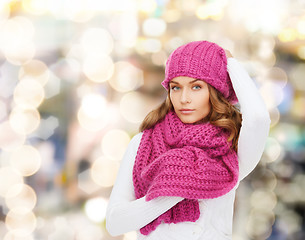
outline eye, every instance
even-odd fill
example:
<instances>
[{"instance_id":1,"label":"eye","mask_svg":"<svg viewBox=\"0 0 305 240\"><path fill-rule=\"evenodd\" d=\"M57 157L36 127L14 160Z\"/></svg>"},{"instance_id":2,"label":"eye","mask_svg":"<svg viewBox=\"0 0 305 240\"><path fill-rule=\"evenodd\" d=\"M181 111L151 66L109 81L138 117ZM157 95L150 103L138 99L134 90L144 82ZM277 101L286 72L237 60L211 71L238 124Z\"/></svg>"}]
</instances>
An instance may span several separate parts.
<instances>
[{"instance_id":1,"label":"eye","mask_svg":"<svg viewBox=\"0 0 305 240\"><path fill-rule=\"evenodd\" d=\"M196 85L192 87L194 90L198 90L202 88L200 85Z\"/></svg>"},{"instance_id":2,"label":"eye","mask_svg":"<svg viewBox=\"0 0 305 240\"><path fill-rule=\"evenodd\" d=\"M179 90L180 88L177 86L172 86L171 89L175 91Z\"/></svg>"}]
</instances>

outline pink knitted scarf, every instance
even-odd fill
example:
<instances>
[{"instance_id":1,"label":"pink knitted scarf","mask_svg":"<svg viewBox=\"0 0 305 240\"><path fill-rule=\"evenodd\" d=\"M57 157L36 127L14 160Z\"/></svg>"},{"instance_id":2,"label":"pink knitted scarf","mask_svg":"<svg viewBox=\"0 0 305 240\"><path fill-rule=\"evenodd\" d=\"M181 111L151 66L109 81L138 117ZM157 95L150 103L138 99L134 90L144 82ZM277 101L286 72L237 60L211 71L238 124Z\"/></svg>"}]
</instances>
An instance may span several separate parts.
<instances>
[{"instance_id":1,"label":"pink knitted scarf","mask_svg":"<svg viewBox=\"0 0 305 240\"><path fill-rule=\"evenodd\" d=\"M235 185L238 179L238 161L236 152L230 148L232 144L227 141L228 133L225 129L213 125L207 122L198 124L186 124L180 121L177 115L172 111L167 114L165 118L153 127L144 131L141 140L138 150L133 170L133 180L135 191L135 195L137 199L145 196L147 201L162 196L178 196L186 198L173 207L140 230L142 234L147 235L163 222L166 223L175 223L187 221L195 222L199 218L200 214L198 199L204 199L215 198L223 195L230 191Z\"/></svg>"}]
</instances>

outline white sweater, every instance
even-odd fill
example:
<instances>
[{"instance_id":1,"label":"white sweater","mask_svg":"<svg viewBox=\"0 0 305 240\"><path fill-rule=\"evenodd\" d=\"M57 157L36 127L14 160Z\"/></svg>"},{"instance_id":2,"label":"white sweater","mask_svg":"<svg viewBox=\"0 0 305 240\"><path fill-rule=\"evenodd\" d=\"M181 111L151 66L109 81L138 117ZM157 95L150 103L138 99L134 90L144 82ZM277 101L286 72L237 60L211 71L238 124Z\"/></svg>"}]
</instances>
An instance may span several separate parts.
<instances>
[{"instance_id":1,"label":"white sweater","mask_svg":"<svg viewBox=\"0 0 305 240\"><path fill-rule=\"evenodd\" d=\"M138 133L130 142L121 163L117 179L112 191L107 209L106 220L106 227L109 233L114 236L120 235L130 231L137 231L138 235L138 240L203 240L227 240L232 239L232 231L233 209L235 193L240 181L250 173L258 163L263 153L264 147L269 131L270 120L268 112L264 103L253 81L237 60L233 58L228 58L228 70L232 83L234 89L240 105L240 110L242 114L242 124L238 144L239 174L239 180L236 186L228 193L220 197L212 199L199 199L200 209L200 218L195 222L183 222L175 224L169 224L163 223L157 227L157 229L146 236L141 234L138 230L149 223L183 199L180 197L160 197L149 201L145 201L145 197L138 199L135 198L132 175L133 167L138 147L143 133Z\"/></svg>"}]
</instances>

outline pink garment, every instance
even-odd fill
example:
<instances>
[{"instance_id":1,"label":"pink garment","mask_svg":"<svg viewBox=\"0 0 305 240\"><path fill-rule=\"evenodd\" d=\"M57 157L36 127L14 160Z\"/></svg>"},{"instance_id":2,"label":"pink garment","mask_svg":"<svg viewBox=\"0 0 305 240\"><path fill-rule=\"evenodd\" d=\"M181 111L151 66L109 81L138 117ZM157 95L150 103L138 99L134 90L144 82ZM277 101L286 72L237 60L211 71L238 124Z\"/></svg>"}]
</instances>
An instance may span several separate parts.
<instances>
[{"instance_id":1,"label":"pink garment","mask_svg":"<svg viewBox=\"0 0 305 240\"><path fill-rule=\"evenodd\" d=\"M195 222L200 216L198 199L202 199L215 198L223 195L230 191L235 185L238 179L238 161L236 152L230 148L232 144L227 141L228 133L225 129L213 125L209 123L191 124L184 124L173 111L170 111L162 121L158 123L153 127L144 131L138 150L133 171L133 180L136 199L146 196L146 201L162 196L177 196L186 198L140 230L142 234L147 235L163 222L168 223L175 223L187 221Z\"/></svg>"}]
</instances>

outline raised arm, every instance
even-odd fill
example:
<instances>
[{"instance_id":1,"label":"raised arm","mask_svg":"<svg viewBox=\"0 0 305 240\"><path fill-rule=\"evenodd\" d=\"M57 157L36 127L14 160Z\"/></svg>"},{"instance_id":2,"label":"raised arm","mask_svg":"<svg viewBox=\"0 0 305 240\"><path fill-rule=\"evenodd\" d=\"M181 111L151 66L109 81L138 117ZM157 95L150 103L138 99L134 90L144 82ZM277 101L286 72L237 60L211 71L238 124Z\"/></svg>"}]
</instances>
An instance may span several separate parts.
<instances>
[{"instance_id":1,"label":"raised arm","mask_svg":"<svg viewBox=\"0 0 305 240\"><path fill-rule=\"evenodd\" d=\"M228 72L230 76L233 87L240 104L240 108L242 115L242 125L241 127L238 145L238 152L240 173L239 180L241 180L249 174L257 165L262 155L269 131L270 123L270 119L268 111L262 98L255 84L246 71L236 59L229 57L228 60Z\"/></svg>"},{"instance_id":2,"label":"raised arm","mask_svg":"<svg viewBox=\"0 0 305 240\"><path fill-rule=\"evenodd\" d=\"M160 197L147 202L144 197L139 199L135 199L132 177L132 171L137 151L142 135L141 133L135 136L130 142L123 158L121 164L115 184L112 191L107 209L106 218L106 227L108 231L113 237L131 231L138 230L146 225L184 199L179 197Z\"/></svg>"}]
</instances>

